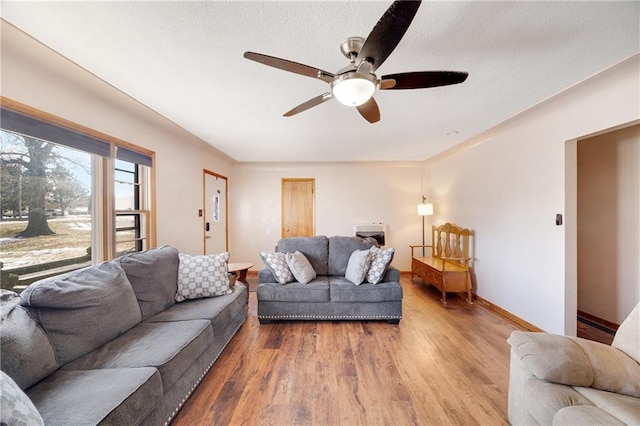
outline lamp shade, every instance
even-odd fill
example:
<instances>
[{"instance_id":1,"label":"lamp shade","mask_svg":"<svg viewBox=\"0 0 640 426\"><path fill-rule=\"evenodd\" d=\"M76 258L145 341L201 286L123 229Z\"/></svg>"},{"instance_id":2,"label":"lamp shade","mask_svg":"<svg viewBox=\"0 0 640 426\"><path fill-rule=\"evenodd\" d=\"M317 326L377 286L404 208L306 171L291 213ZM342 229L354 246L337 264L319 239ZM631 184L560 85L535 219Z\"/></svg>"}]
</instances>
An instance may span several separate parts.
<instances>
[{"instance_id":1,"label":"lamp shade","mask_svg":"<svg viewBox=\"0 0 640 426\"><path fill-rule=\"evenodd\" d=\"M429 216L434 214L434 208L432 203L420 203L422 204L418 204L417 209L418 215L421 216Z\"/></svg>"},{"instance_id":2,"label":"lamp shade","mask_svg":"<svg viewBox=\"0 0 640 426\"><path fill-rule=\"evenodd\" d=\"M341 76L333 82L331 87L333 96L341 103L347 106L358 106L363 104L369 100L374 93L376 88L375 77L357 72L352 72Z\"/></svg>"}]
</instances>

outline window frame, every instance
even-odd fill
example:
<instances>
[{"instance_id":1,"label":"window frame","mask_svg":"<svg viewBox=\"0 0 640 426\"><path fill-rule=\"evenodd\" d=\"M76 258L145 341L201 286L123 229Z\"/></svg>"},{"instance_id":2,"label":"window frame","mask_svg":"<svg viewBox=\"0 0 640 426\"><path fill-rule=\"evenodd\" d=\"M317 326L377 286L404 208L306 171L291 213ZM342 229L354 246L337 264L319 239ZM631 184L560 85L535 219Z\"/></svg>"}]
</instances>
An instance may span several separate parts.
<instances>
[{"instance_id":1,"label":"window frame","mask_svg":"<svg viewBox=\"0 0 640 426\"><path fill-rule=\"evenodd\" d=\"M147 170L144 179L135 192L140 197L136 197L137 209L124 211L120 213L137 214L141 229L146 245L136 243L136 248L146 249L156 247L157 233L156 229L155 186L155 152L120 139L2 96L0 96L0 104L4 113L17 113L37 121L38 131L69 132L73 135L75 145L62 143L41 133L31 135L33 136L54 143L78 149L77 143L89 142L99 146L101 142L109 145L109 156L79 147L84 151L92 154L92 174L97 175L92 181L92 208L96 213L92 238L93 264L111 260L116 256L116 218L119 212L115 208L115 163L117 159L117 151L120 147L128 157L124 161L141 161Z\"/></svg>"}]
</instances>

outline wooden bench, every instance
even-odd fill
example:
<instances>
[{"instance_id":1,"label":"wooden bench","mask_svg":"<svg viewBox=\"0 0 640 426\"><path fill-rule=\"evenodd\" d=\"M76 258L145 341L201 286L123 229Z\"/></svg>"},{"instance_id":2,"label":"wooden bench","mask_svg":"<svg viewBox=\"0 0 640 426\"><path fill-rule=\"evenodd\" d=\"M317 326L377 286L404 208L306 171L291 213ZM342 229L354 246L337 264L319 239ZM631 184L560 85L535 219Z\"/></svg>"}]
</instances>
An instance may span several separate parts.
<instances>
[{"instance_id":1,"label":"wooden bench","mask_svg":"<svg viewBox=\"0 0 640 426\"><path fill-rule=\"evenodd\" d=\"M472 304L471 283L469 268L469 230L457 227L449 223L438 226L432 226L432 245L410 245L412 258L411 269L411 278L417 275L424 281L435 286L442 294L442 303L446 305L446 292L466 292L466 301ZM422 249L422 252L415 253L415 249ZM431 253L425 252L428 247Z\"/></svg>"}]
</instances>

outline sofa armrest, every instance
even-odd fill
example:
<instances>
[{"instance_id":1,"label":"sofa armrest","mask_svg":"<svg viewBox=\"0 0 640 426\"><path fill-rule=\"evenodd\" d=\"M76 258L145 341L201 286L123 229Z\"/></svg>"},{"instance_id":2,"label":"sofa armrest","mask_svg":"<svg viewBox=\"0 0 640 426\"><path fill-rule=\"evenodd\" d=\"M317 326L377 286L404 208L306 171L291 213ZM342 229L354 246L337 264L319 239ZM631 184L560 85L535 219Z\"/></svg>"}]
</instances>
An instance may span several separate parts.
<instances>
[{"instance_id":1,"label":"sofa armrest","mask_svg":"<svg viewBox=\"0 0 640 426\"><path fill-rule=\"evenodd\" d=\"M538 378L549 382L574 386L584 386L589 387L593 381L593 372L588 359L579 347L567 337L554 334L514 331L507 341L512 346L512 355L516 355L530 371L531 374Z\"/></svg>"},{"instance_id":2,"label":"sofa armrest","mask_svg":"<svg viewBox=\"0 0 640 426\"><path fill-rule=\"evenodd\" d=\"M517 356L530 371L533 376L549 382L574 386L583 386L636 397L640 397L640 383L637 379L640 375L640 365L625 353L613 347L584 339L553 334L514 331L507 342L512 346L512 355Z\"/></svg>"},{"instance_id":3,"label":"sofa armrest","mask_svg":"<svg viewBox=\"0 0 640 426\"><path fill-rule=\"evenodd\" d=\"M278 282L268 267L263 269L259 270L258 275L258 284L263 283L276 283Z\"/></svg>"},{"instance_id":4,"label":"sofa armrest","mask_svg":"<svg viewBox=\"0 0 640 426\"><path fill-rule=\"evenodd\" d=\"M381 282L400 282L400 271L396 268L390 265L385 273Z\"/></svg>"}]
</instances>

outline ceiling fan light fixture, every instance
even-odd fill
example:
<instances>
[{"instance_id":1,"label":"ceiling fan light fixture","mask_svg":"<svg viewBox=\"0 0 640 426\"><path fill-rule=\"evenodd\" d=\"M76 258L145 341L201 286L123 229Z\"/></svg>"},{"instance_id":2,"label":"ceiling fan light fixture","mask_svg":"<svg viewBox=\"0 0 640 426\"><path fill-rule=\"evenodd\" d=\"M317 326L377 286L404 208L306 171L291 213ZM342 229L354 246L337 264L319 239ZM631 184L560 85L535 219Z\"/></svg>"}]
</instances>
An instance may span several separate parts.
<instances>
[{"instance_id":1,"label":"ceiling fan light fixture","mask_svg":"<svg viewBox=\"0 0 640 426\"><path fill-rule=\"evenodd\" d=\"M376 89L376 78L374 75L355 72L351 72L339 76L331 83L331 90L334 97L341 103L345 105L354 107L359 106L367 102L373 95Z\"/></svg>"}]
</instances>

